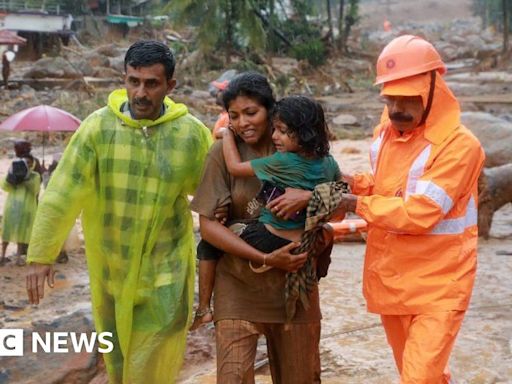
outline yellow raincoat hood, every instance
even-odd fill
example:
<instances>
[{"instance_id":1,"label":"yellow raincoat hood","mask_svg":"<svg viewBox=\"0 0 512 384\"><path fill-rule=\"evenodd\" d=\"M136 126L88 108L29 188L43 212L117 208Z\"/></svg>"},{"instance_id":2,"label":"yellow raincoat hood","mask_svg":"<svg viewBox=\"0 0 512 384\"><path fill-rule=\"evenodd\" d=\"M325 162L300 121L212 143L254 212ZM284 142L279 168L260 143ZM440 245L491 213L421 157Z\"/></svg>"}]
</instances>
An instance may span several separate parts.
<instances>
[{"instance_id":1,"label":"yellow raincoat hood","mask_svg":"<svg viewBox=\"0 0 512 384\"><path fill-rule=\"evenodd\" d=\"M108 106L115 115L127 125L136 128L149 127L158 125L168 121L176 119L187 114L188 110L184 104L176 103L166 96L164 99L165 113L156 120L143 119L139 120L135 120L124 114L121 110L123 104L128 102L128 98L126 89L118 89L111 93L108 98Z\"/></svg>"}]
</instances>

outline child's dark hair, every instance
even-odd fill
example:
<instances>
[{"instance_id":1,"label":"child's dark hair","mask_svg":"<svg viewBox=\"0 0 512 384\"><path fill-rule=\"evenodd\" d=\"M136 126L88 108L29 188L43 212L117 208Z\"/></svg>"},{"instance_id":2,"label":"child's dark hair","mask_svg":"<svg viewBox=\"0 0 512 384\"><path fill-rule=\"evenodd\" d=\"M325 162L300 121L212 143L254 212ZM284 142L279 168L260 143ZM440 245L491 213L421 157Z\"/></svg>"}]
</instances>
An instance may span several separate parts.
<instances>
[{"instance_id":1,"label":"child's dark hair","mask_svg":"<svg viewBox=\"0 0 512 384\"><path fill-rule=\"evenodd\" d=\"M165 69L166 78L171 79L174 73L176 61L173 54L167 45L155 40L140 40L131 45L126 53L124 61L124 67L126 72L128 65L135 68L151 66L155 64L162 64Z\"/></svg>"},{"instance_id":2,"label":"child's dark hair","mask_svg":"<svg viewBox=\"0 0 512 384\"><path fill-rule=\"evenodd\" d=\"M270 113L274 105L275 101L272 89L266 77L256 72L245 72L238 75L232 79L226 89L223 93L222 98L225 109L228 110L231 102L239 96L245 96L254 100L264 107Z\"/></svg>"},{"instance_id":3,"label":"child's dark hair","mask_svg":"<svg viewBox=\"0 0 512 384\"><path fill-rule=\"evenodd\" d=\"M303 96L289 96L281 99L275 105L272 114L272 121L278 119L288 126L288 136L297 138L299 144L307 155L319 158L326 156L329 152L328 129L325 119L323 108L318 102L310 98Z\"/></svg>"}]
</instances>

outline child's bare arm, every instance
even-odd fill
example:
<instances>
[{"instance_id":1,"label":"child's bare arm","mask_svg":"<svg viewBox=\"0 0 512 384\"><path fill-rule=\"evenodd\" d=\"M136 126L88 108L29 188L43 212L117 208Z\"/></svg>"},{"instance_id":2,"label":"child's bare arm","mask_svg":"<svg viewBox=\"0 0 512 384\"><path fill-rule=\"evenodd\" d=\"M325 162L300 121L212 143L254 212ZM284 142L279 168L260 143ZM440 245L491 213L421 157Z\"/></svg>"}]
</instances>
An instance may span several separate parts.
<instances>
[{"instance_id":1,"label":"child's bare arm","mask_svg":"<svg viewBox=\"0 0 512 384\"><path fill-rule=\"evenodd\" d=\"M234 176L241 177L245 177L254 176L255 174L250 162L242 162L236 144L233 132L229 129L223 129L223 152L225 160L229 173Z\"/></svg>"}]
</instances>

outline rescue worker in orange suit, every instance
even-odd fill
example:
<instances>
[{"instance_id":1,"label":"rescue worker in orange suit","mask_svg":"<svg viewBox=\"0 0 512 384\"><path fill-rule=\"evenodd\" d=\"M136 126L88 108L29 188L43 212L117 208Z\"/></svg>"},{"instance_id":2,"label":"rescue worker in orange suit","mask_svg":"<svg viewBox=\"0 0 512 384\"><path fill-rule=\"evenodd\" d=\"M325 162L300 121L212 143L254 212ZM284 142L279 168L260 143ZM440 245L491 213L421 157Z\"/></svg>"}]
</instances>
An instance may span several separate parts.
<instances>
[{"instance_id":1,"label":"rescue worker in orange suit","mask_svg":"<svg viewBox=\"0 0 512 384\"><path fill-rule=\"evenodd\" d=\"M376 84L381 85L381 94L385 105L380 124L376 127L370 153L372 172L367 174L344 175L344 179L351 185L354 195L344 195L338 209L338 213L355 212L367 221L369 227L363 277L363 290L369 312L380 314L388 342L392 349L402 384L432 384L449 383L448 360L470 299L476 272L477 232L477 181L484 162L484 153L479 142L468 129L460 124L460 105L441 76L447 71L436 49L428 42L416 36L406 35L392 40L383 50L378 59Z\"/></svg>"}]
</instances>

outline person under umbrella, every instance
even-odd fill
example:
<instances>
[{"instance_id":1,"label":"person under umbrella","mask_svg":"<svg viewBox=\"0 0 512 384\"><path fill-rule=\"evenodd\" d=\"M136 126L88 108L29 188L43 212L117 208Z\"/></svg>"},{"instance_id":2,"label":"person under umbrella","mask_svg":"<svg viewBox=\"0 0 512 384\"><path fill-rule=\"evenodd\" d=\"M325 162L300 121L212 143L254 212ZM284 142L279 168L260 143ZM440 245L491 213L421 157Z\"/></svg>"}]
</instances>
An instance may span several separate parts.
<instances>
[{"instance_id":1,"label":"person under umbrella","mask_svg":"<svg viewBox=\"0 0 512 384\"><path fill-rule=\"evenodd\" d=\"M14 148L15 154L17 158L32 157L34 162L34 171L38 173L42 179L45 169L41 164L38 158L37 158L31 153L32 149L32 145L29 141L25 140L16 140L14 144Z\"/></svg>"},{"instance_id":2,"label":"person under umbrella","mask_svg":"<svg viewBox=\"0 0 512 384\"><path fill-rule=\"evenodd\" d=\"M2 248L0 262L0 266L4 265L8 260L5 255L9 242L17 242L16 265L21 266L26 264L21 255L26 254L34 220L37 207L37 198L39 193L41 181L41 177L34 169L35 162L33 157L28 153L23 153L21 157L16 158L13 162L5 179L0 181L0 187L8 193L4 209L2 228Z\"/></svg>"},{"instance_id":3,"label":"person under umbrella","mask_svg":"<svg viewBox=\"0 0 512 384\"><path fill-rule=\"evenodd\" d=\"M4 86L6 89L8 86L8 81L10 74L10 62L14 60L15 54L14 52L7 50L9 51L5 51L2 55L2 75Z\"/></svg>"}]
</instances>

